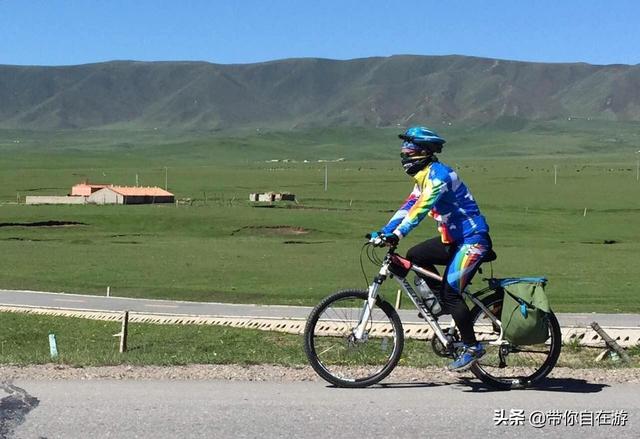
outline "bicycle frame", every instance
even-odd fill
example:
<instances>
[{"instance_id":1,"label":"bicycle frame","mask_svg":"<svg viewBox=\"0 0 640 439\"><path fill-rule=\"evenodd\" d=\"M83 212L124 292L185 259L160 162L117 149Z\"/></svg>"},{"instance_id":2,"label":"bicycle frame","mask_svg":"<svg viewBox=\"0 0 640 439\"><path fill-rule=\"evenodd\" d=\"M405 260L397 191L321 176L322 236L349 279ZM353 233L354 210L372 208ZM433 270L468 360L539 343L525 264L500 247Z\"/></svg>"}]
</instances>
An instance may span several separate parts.
<instances>
[{"instance_id":1,"label":"bicycle frame","mask_svg":"<svg viewBox=\"0 0 640 439\"><path fill-rule=\"evenodd\" d=\"M391 247L384 258L380 270L368 289L368 300L362 311L359 323L353 333L356 340L361 340L364 336L369 318L378 296L378 292L383 282L389 277L393 277L421 314L445 348L448 349L456 346L459 342L454 342L452 347L452 341L446 337L437 320L423 302L405 276L398 274L406 271L406 274L413 272L442 282L443 278L437 274L416 265L395 253L395 247ZM494 291L492 287L488 286L472 294L465 289L462 293L485 312L491 321L500 328L500 334L497 340L488 343L494 345L501 345L509 343L503 340L503 330L501 321L486 307L478 297L489 291Z\"/></svg>"}]
</instances>

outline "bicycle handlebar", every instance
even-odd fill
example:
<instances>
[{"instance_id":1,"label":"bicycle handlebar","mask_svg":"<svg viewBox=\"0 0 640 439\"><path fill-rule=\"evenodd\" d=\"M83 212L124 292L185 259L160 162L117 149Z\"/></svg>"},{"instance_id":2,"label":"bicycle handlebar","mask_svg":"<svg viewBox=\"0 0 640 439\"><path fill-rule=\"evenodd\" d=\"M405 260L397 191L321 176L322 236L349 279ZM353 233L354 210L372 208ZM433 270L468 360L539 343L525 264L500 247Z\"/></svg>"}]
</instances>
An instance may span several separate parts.
<instances>
[{"instance_id":1,"label":"bicycle handlebar","mask_svg":"<svg viewBox=\"0 0 640 439\"><path fill-rule=\"evenodd\" d=\"M372 239L372 237L370 233L366 233L365 238L369 241L368 243L376 247L385 247L385 246L390 248L390 251L394 251L397 247L397 244L393 244L387 241L384 236L376 236L378 237Z\"/></svg>"}]
</instances>

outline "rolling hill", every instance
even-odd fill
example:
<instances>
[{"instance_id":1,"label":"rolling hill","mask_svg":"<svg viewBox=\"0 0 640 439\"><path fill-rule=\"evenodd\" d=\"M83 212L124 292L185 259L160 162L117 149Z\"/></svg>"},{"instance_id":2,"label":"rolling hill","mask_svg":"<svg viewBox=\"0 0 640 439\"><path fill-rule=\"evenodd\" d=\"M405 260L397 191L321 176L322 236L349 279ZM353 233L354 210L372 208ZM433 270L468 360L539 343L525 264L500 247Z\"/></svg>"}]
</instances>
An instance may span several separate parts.
<instances>
[{"instance_id":1,"label":"rolling hill","mask_svg":"<svg viewBox=\"0 0 640 439\"><path fill-rule=\"evenodd\" d=\"M515 125L523 121L569 118L588 118L617 121L640 121L640 65L543 64L458 56L393 56L342 61L323 59L290 59L255 64L223 65L200 62L149 62L119 61L75 66L53 67L0 65L0 128L17 129L148 128L205 129L222 129L236 127L267 127L283 129L336 126L403 126L427 121L484 123Z\"/></svg>"}]
</instances>

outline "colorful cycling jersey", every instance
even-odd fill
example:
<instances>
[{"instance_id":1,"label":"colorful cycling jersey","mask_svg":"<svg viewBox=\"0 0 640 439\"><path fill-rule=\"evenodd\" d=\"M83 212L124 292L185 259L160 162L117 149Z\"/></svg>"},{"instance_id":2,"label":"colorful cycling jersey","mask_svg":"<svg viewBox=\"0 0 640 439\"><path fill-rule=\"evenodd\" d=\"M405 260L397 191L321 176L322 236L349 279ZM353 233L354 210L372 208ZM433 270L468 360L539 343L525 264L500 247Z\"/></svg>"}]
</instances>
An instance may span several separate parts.
<instances>
[{"instance_id":1,"label":"colorful cycling jersey","mask_svg":"<svg viewBox=\"0 0 640 439\"><path fill-rule=\"evenodd\" d=\"M462 243L467 238L477 234L489 232L489 226L468 189L459 178L456 172L446 165L435 161L417 173L414 177L416 184L412 192L382 230L383 233L395 233L403 237L416 227L424 217L428 215L434 218L438 223L438 227L443 243Z\"/></svg>"}]
</instances>

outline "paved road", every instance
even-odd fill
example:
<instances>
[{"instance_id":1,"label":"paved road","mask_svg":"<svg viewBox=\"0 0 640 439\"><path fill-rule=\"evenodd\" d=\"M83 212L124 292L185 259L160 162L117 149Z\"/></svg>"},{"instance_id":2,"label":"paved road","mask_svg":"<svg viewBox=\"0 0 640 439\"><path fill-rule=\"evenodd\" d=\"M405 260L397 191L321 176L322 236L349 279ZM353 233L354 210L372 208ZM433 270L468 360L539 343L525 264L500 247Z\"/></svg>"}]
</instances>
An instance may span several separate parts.
<instances>
[{"instance_id":1,"label":"paved road","mask_svg":"<svg viewBox=\"0 0 640 439\"><path fill-rule=\"evenodd\" d=\"M85 310L106 310L117 311L126 310L151 313L217 316L273 317L292 318L306 318L312 308L297 306L275 306L220 303L212 303L156 300L55 293L9 290L0 290L0 305L23 305ZM595 320L603 327L640 327L640 314L631 314L559 313L558 318L562 326L587 326ZM419 321L415 311L400 311L403 321Z\"/></svg>"},{"instance_id":2,"label":"paved road","mask_svg":"<svg viewBox=\"0 0 640 439\"><path fill-rule=\"evenodd\" d=\"M0 390L0 432L0 436L22 438L70 438L105 437L174 438L178 437L209 438L293 438L446 437L548 437L581 438L597 437L640 438L640 384L611 385L591 384L578 380L551 380L546 389L505 392L487 392L483 388L460 384L419 383L391 385L360 390L336 389L316 382L279 383L257 382L203 381L105 381L19 381L13 384L24 391L24 395L5 396ZM505 410L504 417L517 424L522 416L510 410L523 410L523 426L496 425L496 411ZM531 427L530 415L540 410L546 419L543 429ZM559 419L560 426L550 424L568 411L570 419L578 416L571 413L585 411L573 426L566 426L566 418ZM28 402L13 404L14 412L2 414L2 408L10 405L12 400ZM594 426L585 426L593 418ZM547 413L557 409L558 415ZM626 425L610 426L613 422Z\"/></svg>"}]
</instances>

